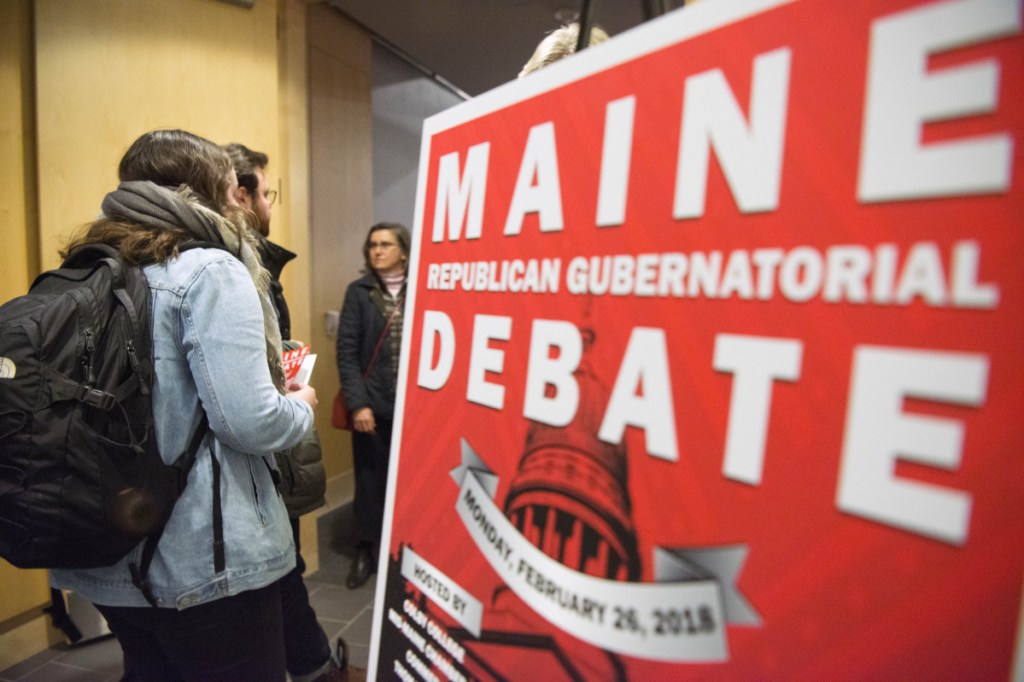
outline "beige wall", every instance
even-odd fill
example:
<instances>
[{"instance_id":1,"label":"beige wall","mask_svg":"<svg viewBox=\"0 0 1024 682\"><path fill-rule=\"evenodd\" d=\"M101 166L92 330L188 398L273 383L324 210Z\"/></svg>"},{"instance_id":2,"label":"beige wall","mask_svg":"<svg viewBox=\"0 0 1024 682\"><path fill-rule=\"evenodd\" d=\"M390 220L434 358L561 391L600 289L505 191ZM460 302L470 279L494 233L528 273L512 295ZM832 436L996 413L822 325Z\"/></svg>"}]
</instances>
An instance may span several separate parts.
<instances>
[{"instance_id":1,"label":"beige wall","mask_svg":"<svg viewBox=\"0 0 1024 682\"><path fill-rule=\"evenodd\" d=\"M322 311L339 306L344 285L355 273L347 244L360 241L372 210L370 155L370 39L363 31L313 0L258 0L252 10L213 0L118 0L0 0L0 159L0 210L5 248L0 249L0 303L24 292L35 274L58 264L57 250L72 233L97 215L102 197L116 186L116 164L128 145L142 133L156 128L184 128L220 143L237 141L270 154L268 181L280 191L272 222L272 238L299 254L284 272L284 285L292 311L294 336L311 341L320 358L313 381L322 402L317 412L329 476L351 469L347 439L329 427L330 402L337 387L333 343L323 332ZM40 609L49 598L45 571L21 571L0 560L0 671L33 655L61 637L49 629ZM309 516L303 522L303 553L312 571L317 569L315 529ZM310 149L319 146L316 167L330 176L312 182ZM316 33L317 50L310 50L310 30ZM317 69L311 68L310 51L317 55ZM340 59L333 50L345 46Z\"/></svg>"},{"instance_id":2,"label":"beige wall","mask_svg":"<svg viewBox=\"0 0 1024 682\"><path fill-rule=\"evenodd\" d=\"M36 217L34 137L33 130L31 8L29 0L6 0L0 3L0 103L0 170L0 221L3 243L0 253L0 302L25 292L32 278L38 273L38 226ZM31 617L49 598L47 575L43 570L20 571L0 559L0 629L11 633L0 644L0 670L7 667L17 653L55 640L42 622Z\"/></svg>"},{"instance_id":3,"label":"beige wall","mask_svg":"<svg viewBox=\"0 0 1024 682\"><path fill-rule=\"evenodd\" d=\"M324 313L340 310L346 284L357 277L362 264L361 245L372 220L372 181L371 40L364 31L323 6L310 7L309 53L310 75L310 129L311 273L315 286L310 297L313 347L319 350L313 383L319 390L318 424L329 424L331 402L338 385L333 339L325 334ZM325 449L334 455L326 460L329 476L351 468L350 434L327 427L320 429ZM330 393L320 388L331 386Z\"/></svg>"},{"instance_id":4,"label":"beige wall","mask_svg":"<svg viewBox=\"0 0 1024 682\"><path fill-rule=\"evenodd\" d=\"M37 271L37 232L35 190L32 102L31 19L30 0L6 0L0 3L0 94L0 160L0 224L2 228L3 247L0 251L0 302L24 292Z\"/></svg>"},{"instance_id":5,"label":"beige wall","mask_svg":"<svg viewBox=\"0 0 1024 682\"><path fill-rule=\"evenodd\" d=\"M72 231L97 214L101 198L116 186L117 161L133 140L146 131L159 128L182 128L221 143L238 140L275 158L278 154L276 2L257 2L252 10L209 0L108 0L104 2L67 2L63 0L35 0L36 68L40 216L43 268L58 265L57 251ZM286 220L276 227L288 234Z\"/></svg>"}]
</instances>

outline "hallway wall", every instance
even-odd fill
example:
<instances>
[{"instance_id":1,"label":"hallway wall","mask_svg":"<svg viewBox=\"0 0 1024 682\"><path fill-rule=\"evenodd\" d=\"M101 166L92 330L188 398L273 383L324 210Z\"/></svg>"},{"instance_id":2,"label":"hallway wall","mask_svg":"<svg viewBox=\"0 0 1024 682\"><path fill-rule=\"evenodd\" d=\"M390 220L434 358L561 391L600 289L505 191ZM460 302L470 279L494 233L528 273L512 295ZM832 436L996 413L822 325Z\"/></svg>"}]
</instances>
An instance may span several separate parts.
<instances>
[{"instance_id":1,"label":"hallway wall","mask_svg":"<svg viewBox=\"0 0 1024 682\"><path fill-rule=\"evenodd\" d=\"M372 94L373 130L374 222L400 222L411 230L413 226L423 122L431 116L462 102L462 98L433 80L385 47L373 44L373 90Z\"/></svg>"},{"instance_id":2,"label":"hallway wall","mask_svg":"<svg viewBox=\"0 0 1024 682\"><path fill-rule=\"evenodd\" d=\"M361 245L372 218L372 123L370 111L371 68L371 46L369 34L326 5L311 6L309 19L310 137L310 276L315 285L309 300L312 320L309 338L318 356L312 383L317 388L319 400L318 419L324 452L331 455L325 462L329 477L352 468L350 432L333 429L329 425L333 397L339 384L336 366L335 338L327 333L325 321L327 315L340 309L346 285L355 277L362 264Z\"/></svg>"}]
</instances>

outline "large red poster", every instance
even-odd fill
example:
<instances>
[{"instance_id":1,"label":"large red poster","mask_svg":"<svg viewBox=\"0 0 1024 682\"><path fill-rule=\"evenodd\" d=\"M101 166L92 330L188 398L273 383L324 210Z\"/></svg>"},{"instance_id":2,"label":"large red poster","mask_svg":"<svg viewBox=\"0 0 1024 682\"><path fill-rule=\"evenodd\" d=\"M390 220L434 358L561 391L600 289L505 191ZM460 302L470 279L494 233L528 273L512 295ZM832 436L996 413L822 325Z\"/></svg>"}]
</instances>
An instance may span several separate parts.
<instances>
[{"instance_id":1,"label":"large red poster","mask_svg":"<svg viewBox=\"0 0 1024 682\"><path fill-rule=\"evenodd\" d=\"M386 530L370 674L405 679L654 679L1022 679L1021 587L1024 582L1024 236L1024 163L1024 41L1018 0L891 0L875 2L704 0L432 118L425 127Z\"/></svg>"}]
</instances>

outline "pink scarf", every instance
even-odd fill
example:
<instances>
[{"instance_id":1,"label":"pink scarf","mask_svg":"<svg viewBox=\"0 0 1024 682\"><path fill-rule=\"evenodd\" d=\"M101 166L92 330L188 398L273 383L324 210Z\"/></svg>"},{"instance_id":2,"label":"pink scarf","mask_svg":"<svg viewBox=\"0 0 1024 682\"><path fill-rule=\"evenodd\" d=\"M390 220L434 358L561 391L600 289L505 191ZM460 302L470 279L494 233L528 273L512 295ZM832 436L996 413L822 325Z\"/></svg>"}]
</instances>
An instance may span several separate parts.
<instances>
[{"instance_id":1,"label":"pink scarf","mask_svg":"<svg viewBox=\"0 0 1024 682\"><path fill-rule=\"evenodd\" d=\"M397 268L391 272L378 272L378 275L384 284L392 298L396 297L400 291L405 281L406 276L406 272L405 268Z\"/></svg>"}]
</instances>

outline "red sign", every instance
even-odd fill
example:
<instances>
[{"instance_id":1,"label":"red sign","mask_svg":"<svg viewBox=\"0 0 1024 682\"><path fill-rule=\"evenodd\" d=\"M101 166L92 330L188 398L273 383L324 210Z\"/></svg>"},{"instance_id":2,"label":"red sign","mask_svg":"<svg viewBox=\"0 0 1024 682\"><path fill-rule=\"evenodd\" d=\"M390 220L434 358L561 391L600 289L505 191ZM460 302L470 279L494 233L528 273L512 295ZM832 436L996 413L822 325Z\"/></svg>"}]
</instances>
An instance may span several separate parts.
<instances>
[{"instance_id":1,"label":"red sign","mask_svg":"<svg viewBox=\"0 0 1024 682\"><path fill-rule=\"evenodd\" d=\"M1017 0L730 2L696 3L428 120L425 129L388 516L370 673L404 678L553 679L1003 679L1023 676L1021 614L1024 573L1024 267L1024 158L1024 46Z\"/></svg>"}]
</instances>

